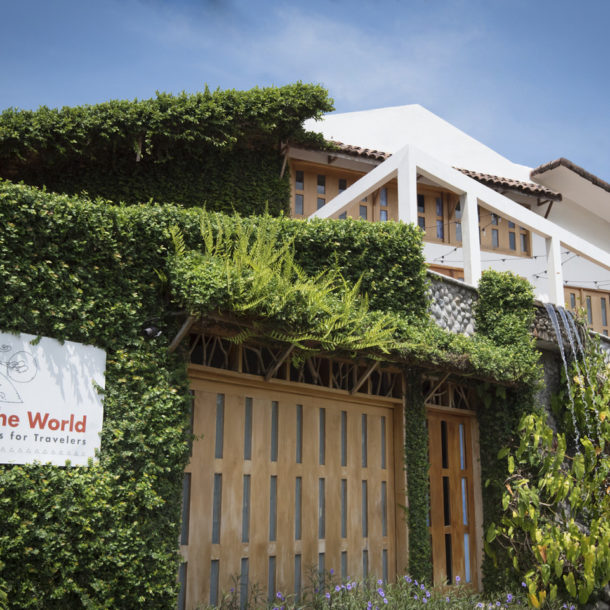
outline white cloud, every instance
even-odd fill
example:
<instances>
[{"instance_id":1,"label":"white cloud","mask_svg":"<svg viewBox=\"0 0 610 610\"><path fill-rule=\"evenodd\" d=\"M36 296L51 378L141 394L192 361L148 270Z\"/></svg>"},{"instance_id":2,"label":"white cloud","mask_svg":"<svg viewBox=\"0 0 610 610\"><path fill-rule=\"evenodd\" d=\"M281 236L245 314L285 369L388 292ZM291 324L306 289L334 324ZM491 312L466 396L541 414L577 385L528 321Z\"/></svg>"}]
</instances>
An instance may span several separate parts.
<instances>
[{"instance_id":1,"label":"white cloud","mask_svg":"<svg viewBox=\"0 0 610 610\"><path fill-rule=\"evenodd\" d=\"M388 28L362 27L293 9L280 10L272 31L258 32L248 40L242 57L250 72L271 71L285 81L298 79L324 83L344 109L361 108L405 103L437 98L445 94L446 77L467 52L468 44L476 34L472 32L455 32L441 30L413 33L405 26L403 37L387 36Z\"/></svg>"}]
</instances>

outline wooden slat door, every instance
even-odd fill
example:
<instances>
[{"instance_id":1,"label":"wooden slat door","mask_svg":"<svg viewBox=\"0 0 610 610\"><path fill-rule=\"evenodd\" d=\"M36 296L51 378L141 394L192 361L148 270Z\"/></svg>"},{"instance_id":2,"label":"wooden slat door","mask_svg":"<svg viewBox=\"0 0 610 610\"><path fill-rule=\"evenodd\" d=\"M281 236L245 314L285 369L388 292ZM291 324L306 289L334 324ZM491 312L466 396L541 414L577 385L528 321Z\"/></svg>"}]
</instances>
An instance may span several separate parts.
<instances>
[{"instance_id":1,"label":"wooden slat door","mask_svg":"<svg viewBox=\"0 0 610 610\"><path fill-rule=\"evenodd\" d=\"M430 530L432 546L434 585L454 584L458 576L461 583L472 583L476 588L478 580L476 554L475 525L474 464L473 441L472 437L474 416L447 409L441 410L428 407L427 413L430 463Z\"/></svg>"},{"instance_id":2,"label":"wooden slat door","mask_svg":"<svg viewBox=\"0 0 610 610\"><path fill-rule=\"evenodd\" d=\"M404 497L395 499L394 408L336 399L321 392L311 395L260 383L251 387L212 380L194 380L194 433L197 438L186 473L190 474L190 492L188 540L183 540L182 553L186 563L186 609L221 600L222 593L233 587L243 587L242 600L249 586L255 585L271 600L277 591L298 595L310 582L310 573L333 571L342 578L367 576L391 579L396 578L396 536L397 504L404 504Z\"/></svg>"}]
</instances>

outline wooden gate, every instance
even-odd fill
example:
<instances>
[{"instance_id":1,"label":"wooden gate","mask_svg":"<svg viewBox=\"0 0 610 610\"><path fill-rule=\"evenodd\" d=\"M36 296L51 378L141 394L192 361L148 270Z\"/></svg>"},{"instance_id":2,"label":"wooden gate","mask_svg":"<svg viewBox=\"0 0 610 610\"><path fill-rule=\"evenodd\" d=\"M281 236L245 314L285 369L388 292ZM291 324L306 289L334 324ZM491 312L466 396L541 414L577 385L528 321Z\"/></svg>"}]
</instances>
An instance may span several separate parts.
<instances>
[{"instance_id":1,"label":"wooden gate","mask_svg":"<svg viewBox=\"0 0 610 610\"><path fill-rule=\"evenodd\" d=\"M299 596L313 574L323 574L331 569L342 578L372 575L388 580L404 569L406 558L404 517L399 506L405 504L402 458L402 410L395 399L365 396L284 381L266 381L254 376L196 366L191 372L191 383L194 394L194 441L191 460L186 470L187 530L182 536L184 607L218 603L223 592L238 586L243 606L250 586L256 585L270 601L278 591Z\"/></svg>"},{"instance_id":2,"label":"wooden gate","mask_svg":"<svg viewBox=\"0 0 610 610\"><path fill-rule=\"evenodd\" d=\"M478 563L480 526L476 522L481 510L474 510L481 500L475 492L475 479L479 480L477 456L473 436L476 431L476 418L473 412L432 406L427 406L430 464L430 528L432 547L434 585L453 584L457 581L479 587Z\"/></svg>"}]
</instances>

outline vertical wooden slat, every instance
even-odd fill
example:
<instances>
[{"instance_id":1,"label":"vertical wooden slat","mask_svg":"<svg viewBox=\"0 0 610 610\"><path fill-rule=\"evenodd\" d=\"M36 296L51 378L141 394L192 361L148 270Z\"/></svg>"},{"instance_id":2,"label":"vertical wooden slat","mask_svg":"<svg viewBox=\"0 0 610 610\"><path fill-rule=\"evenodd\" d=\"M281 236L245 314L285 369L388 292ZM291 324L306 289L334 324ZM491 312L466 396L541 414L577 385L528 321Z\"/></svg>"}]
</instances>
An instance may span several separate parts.
<instances>
[{"instance_id":1,"label":"vertical wooden slat","mask_svg":"<svg viewBox=\"0 0 610 610\"><path fill-rule=\"evenodd\" d=\"M276 556L276 582L281 584L281 588L285 591L292 591L294 586L294 574L293 557L296 549L294 535L295 515L296 479L296 470L301 467L295 464L296 425L296 403L294 398L290 399L279 394L275 394L278 404L278 458L277 465L278 487L278 502Z\"/></svg>"},{"instance_id":2,"label":"vertical wooden slat","mask_svg":"<svg viewBox=\"0 0 610 610\"><path fill-rule=\"evenodd\" d=\"M190 609L201 603L209 603L213 570L218 580L217 592L219 596L234 584L230 577L244 572L250 584L258 583L270 595L272 590L295 591L301 586L303 568L314 565L353 577L362 575L365 564L372 575L392 577L396 560L394 540L396 517L394 491L393 425L386 426L395 419L392 409L355 404L337 403L333 400L252 388L237 389L220 383L205 383L205 390L196 390L195 400L194 433L203 437L194 444L193 459L185 471L192 474L195 462L197 475L192 481L191 506L198 511L196 518L192 516L189 542L182 550L185 559L197 557L194 567L190 565L186 592L194 591L185 604ZM222 482L219 531L220 544L211 545L213 513L214 473ZM216 399L218 394L225 394L222 458L214 458L216 443ZM297 477L301 479L302 501L301 522L302 540L295 540ZM362 483L366 487L368 537L362 537ZM301 464L297 463L298 429L298 404L302 404L300 431L302 437ZM270 525L273 521L273 499L276 505L275 540L269 540ZM202 505L207 503L207 528L201 529ZM381 423L383 417L386 423L385 441ZM246 432L251 421L250 442ZM247 415L247 404L251 404L251 414Z\"/></svg>"},{"instance_id":3,"label":"vertical wooden slat","mask_svg":"<svg viewBox=\"0 0 610 610\"><path fill-rule=\"evenodd\" d=\"M222 474L222 493L220 543L213 546L213 558L219 558L219 587L221 593L234 585L233 578L240 569L241 560L245 555L241 539L243 496L243 475L248 473L244 471L252 465L245 461L243 452L246 414L245 410L246 396L241 392L232 392L225 386L216 385L216 394L224 394L224 435L222 460L215 460L215 470ZM230 429L235 431L229 435L228 421L232 423Z\"/></svg>"},{"instance_id":4,"label":"vertical wooden slat","mask_svg":"<svg viewBox=\"0 0 610 610\"><path fill-rule=\"evenodd\" d=\"M341 525L341 445L335 440L340 437L342 415L340 409L326 401L326 413L327 443L325 473L325 523L324 546L326 566L327 570L333 569L338 575L340 567Z\"/></svg>"},{"instance_id":5,"label":"vertical wooden slat","mask_svg":"<svg viewBox=\"0 0 610 610\"><path fill-rule=\"evenodd\" d=\"M276 475L276 464L270 461L269 449L271 442L271 396L248 390L248 397L252 397L252 444L251 485L254 492L251 502L251 522L257 526L251 528L249 545L247 550L249 558L257 558L249 564L249 577L253 583L266 583L268 566L267 557L275 552L273 545L269 540L269 529L271 508L270 503L272 491L271 477Z\"/></svg>"},{"instance_id":6,"label":"vertical wooden slat","mask_svg":"<svg viewBox=\"0 0 610 610\"><path fill-rule=\"evenodd\" d=\"M186 607L191 608L199 601L208 601L210 593L210 584L209 577L211 550L211 529L212 511L211 490L213 486L214 470L214 445L209 438L209 431L214 430L215 420L215 393L208 391L197 391L194 398L193 433L198 438L207 433L202 439L193 443L192 458L185 471L191 473L191 506L189 528L189 545L185 548L186 559L190 554L194 559L187 582ZM195 468L196 477L192 476ZM206 465L202 469L199 465Z\"/></svg>"}]
</instances>

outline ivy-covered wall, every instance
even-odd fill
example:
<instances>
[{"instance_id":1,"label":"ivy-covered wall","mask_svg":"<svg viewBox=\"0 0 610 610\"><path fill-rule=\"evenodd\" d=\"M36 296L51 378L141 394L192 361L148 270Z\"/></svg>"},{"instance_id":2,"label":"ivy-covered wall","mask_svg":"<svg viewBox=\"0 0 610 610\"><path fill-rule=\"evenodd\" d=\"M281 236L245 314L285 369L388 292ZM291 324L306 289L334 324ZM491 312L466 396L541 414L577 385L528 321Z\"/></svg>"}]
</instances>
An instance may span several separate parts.
<instances>
[{"instance_id":1,"label":"ivy-covered wall","mask_svg":"<svg viewBox=\"0 0 610 610\"><path fill-rule=\"evenodd\" d=\"M288 211L289 188L287 172L281 177L283 159L281 144L293 140L322 143L321 136L303 131L302 122L334 109L326 90L320 86L297 83L291 85L241 91L231 90L175 95L160 93L151 100L115 100L96 105L27 111L9 108L0 114L0 177L70 194L86 192L91 196L132 204L153 200L160 203L173 203L229 212L261 213L266 209L273 215Z\"/></svg>"},{"instance_id":2,"label":"ivy-covered wall","mask_svg":"<svg viewBox=\"0 0 610 610\"><path fill-rule=\"evenodd\" d=\"M197 306L160 278L170 278L174 248L169 229L180 227L186 248L202 251L199 210L168 206L117 206L104 202L47 193L31 187L0 182L0 330L24 332L92 344L108 351L104 420L100 461L88 468L60 468L40 465L0 467L0 524L0 583L6 589L11 608L168 608L175 604L182 471L188 458L187 426L189 405L184 361L166 350L182 319L174 313ZM349 286L361 279L362 289L368 293L370 308L390 317L396 338L391 357L401 359L409 366L447 370L526 387L532 381L532 368L518 342L503 346L491 329L470 339L437 329L428 319L425 275L419 230L403 224L354 221L305 222L282 218L264 220L276 224L280 241L293 240L294 258L309 275L336 266ZM426 466L423 461L425 438L413 439L409 492L415 500L410 518L412 563L426 573L425 504L417 490L426 487ZM164 332L157 340L144 340L140 330L152 321ZM224 217L223 223L243 227L264 222L259 218ZM222 217L206 213L212 226Z\"/></svg>"},{"instance_id":3,"label":"ivy-covered wall","mask_svg":"<svg viewBox=\"0 0 610 610\"><path fill-rule=\"evenodd\" d=\"M167 353L167 346L181 322L159 276L167 272L168 256L173 250L169 227L180 226L187 241L201 247L199 235L200 212L168 206L117 206L48 193L22 185L0 182L0 307L0 329L10 332L23 332L92 344L108 351L104 420L100 461L88 468L60 468L40 465L1 466L0 531L0 579L7 590L10 608L167 608L175 604L182 471L188 456L187 428L189 405L184 361ZM418 231L397 224L384 228L366 223L306 223L284 219L280 221L286 234L299 234L298 253L311 269L335 265L335 252L354 252L339 261L347 278L357 278L366 267L372 303L383 303L389 290L416 316L425 304L425 286ZM382 270L388 261L363 247L366 241L389 248L399 260L413 259L414 276L402 280L398 267L389 275L385 287ZM141 329L152 320L165 333L155 341L144 340Z\"/></svg>"}]
</instances>

